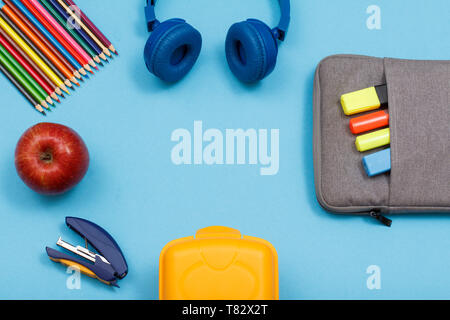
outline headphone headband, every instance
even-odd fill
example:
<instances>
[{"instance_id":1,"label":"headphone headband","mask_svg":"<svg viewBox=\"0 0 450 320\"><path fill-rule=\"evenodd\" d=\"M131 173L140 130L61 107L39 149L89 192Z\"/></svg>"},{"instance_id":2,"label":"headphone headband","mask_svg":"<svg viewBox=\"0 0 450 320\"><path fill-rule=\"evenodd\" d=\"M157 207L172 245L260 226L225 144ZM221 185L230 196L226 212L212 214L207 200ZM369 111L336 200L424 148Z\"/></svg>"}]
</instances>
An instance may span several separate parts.
<instances>
[{"instance_id":1,"label":"headphone headband","mask_svg":"<svg viewBox=\"0 0 450 320\"><path fill-rule=\"evenodd\" d=\"M276 28L279 32L278 40L284 41L290 22L291 17L290 16L290 0L279 0L280 7L281 11L281 15L279 23L277 27Z\"/></svg>"},{"instance_id":2,"label":"headphone headband","mask_svg":"<svg viewBox=\"0 0 450 320\"><path fill-rule=\"evenodd\" d=\"M156 0L146 0L147 3L145 9L145 13L147 24L148 32L152 32L153 31L155 22L157 22L155 11L155 4Z\"/></svg>"},{"instance_id":3,"label":"headphone headband","mask_svg":"<svg viewBox=\"0 0 450 320\"><path fill-rule=\"evenodd\" d=\"M280 6L281 12L281 17L277 27L274 30L278 39L284 41L290 22L290 0L278 0ZM155 8L156 0L146 0L147 4L145 8L145 12L147 23L147 27L149 32L153 31L155 23L159 23L156 17Z\"/></svg>"}]
</instances>

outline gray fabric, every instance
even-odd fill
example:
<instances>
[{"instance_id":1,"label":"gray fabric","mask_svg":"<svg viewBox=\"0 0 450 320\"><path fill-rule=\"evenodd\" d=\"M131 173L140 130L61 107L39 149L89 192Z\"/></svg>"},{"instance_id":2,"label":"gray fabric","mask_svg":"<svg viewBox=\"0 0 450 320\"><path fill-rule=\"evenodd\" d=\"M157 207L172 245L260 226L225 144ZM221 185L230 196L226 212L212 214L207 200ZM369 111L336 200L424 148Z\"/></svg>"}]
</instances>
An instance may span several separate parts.
<instances>
[{"instance_id":1,"label":"gray fabric","mask_svg":"<svg viewBox=\"0 0 450 320\"><path fill-rule=\"evenodd\" d=\"M391 137L391 158L392 162L389 206L435 206L450 207L450 62L434 61L410 61L385 59L385 69L388 87Z\"/></svg>"},{"instance_id":2,"label":"gray fabric","mask_svg":"<svg viewBox=\"0 0 450 320\"><path fill-rule=\"evenodd\" d=\"M429 212L450 212L450 135L449 128L450 62L413 61L386 59L349 55L336 55L324 59L317 68L314 86L314 162L316 195L321 205L327 210L340 213L366 213L374 208L386 213ZM367 177L361 165L362 154L356 151L354 144L355 136L349 131L348 124L350 117L345 116L340 105L340 96L345 93L384 83L388 83L391 134L392 166L391 173L372 178Z\"/></svg>"},{"instance_id":3,"label":"gray fabric","mask_svg":"<svg viewBox=\"0 0 450 320\"><path fill-rule=\"evenodd\" d=\"M388 204L389 194L389 175L381 175L370 179L364 172L362 165L362 154L355 149L355 136L350 132L349 125L350 118L343 113L339 98L343 94L368 87L385 83L383 59L377 59L365 57L347 56L332 56L322 61L317 69L316 78L316 84L320 86L320 93L316 92L316 98L320 100L320 104L316 106L320 111L315 117L319 117L320 125L319 134L321 138L320 143L315 143L316 153L320 153L320 164L316 164L316 176L320 175L320 181L316 181L316 189L321 196L321 204L327 207L364 207L354 209L358 211L364 211L371 210L365 207L376 207Z\"/></svg>"}]
</instances>

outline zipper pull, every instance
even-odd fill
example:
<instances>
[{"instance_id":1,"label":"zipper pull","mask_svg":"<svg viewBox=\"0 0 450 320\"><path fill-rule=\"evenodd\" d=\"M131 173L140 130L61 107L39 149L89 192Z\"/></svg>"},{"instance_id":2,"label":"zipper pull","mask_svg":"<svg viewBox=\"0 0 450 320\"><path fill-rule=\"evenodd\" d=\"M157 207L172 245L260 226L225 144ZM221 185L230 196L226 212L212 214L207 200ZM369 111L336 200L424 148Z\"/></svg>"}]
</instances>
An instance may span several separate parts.
<instances>
[{"instance_id":1,"label":"zipper pull","mask_svg":"<svg viewBox=\"0 0 450 320\"><path fill-rule=\"evenodd\" d=\"M391 227L392 223L392 220L389 219L382 215L378 212L374 211L371 211L370 214L370 216L374 218L380 222L384 225L388 227Z\"/></svg>"}]
</instances>

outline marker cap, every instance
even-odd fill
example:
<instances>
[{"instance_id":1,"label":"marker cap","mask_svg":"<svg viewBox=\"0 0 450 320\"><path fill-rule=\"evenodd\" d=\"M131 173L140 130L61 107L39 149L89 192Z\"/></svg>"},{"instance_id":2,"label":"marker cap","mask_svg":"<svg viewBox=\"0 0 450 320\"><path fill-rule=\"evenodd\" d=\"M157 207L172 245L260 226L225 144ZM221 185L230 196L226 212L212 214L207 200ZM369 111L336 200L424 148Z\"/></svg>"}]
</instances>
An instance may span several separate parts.
<instances>
[{"instance_id":1,"label":"marker cap","mask_svg":"<svg viewBox=\"0 0 450 320\"><path fill-rule=\"evenodd\" d=\"M351 132L354 134L357 134L366 132L387 126L389 125L389 113L384 110L372 113L351 119L349 124Z\"/></svg>"},{"instance_id":2,"label":"marker cap","mask_svg":"<svg viewBox=\"0 0 450 320\"><path fill-rule=\"evenodd\" d=\"M346 115L351 115L378 109L379 108L387 105L387 85L380 85L382 86L371 87L364 89L348 93L341 96L341 103L343 110Z\"/></svg>"},{"instance_id":3,"label":"marker cap","mask_svg":"<svg viewBox=\"0 0 450 320\"><path fill-rule=\"evenodd\" d=\"M387 147L387 149L380 151L364 157L362 161L363 162L363 166L368 176L371 177L387 172L391 170L391 149Z\"/></svg>"},{"instance_id":4,"label":"marker cap","mask_svg":"<svg viewBox=\"0 0 450 320\"><path fill-rule=\"evenodd\" d=\"M390 144L390 128L379 130L374 132L359 136L356 139L355 144L358 151L363 152L384 146Z\"/></svg>"}]
</instances>

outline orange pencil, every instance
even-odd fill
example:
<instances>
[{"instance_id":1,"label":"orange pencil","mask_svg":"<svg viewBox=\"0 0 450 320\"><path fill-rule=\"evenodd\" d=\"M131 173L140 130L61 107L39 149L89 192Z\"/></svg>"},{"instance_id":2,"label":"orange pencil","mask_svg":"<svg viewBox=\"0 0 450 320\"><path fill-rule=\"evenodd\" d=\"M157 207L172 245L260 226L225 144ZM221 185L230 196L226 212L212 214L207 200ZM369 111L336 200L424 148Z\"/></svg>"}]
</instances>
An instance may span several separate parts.
<instances>
[{"instance_id":1,"label":"orange pencil","mask_svg":"<svg viewBox=\"0 0 450 320\"><path fill-rule=\"evenodd\" d=\"M38 37L8 6L5 6L1 9L11 20L36 46L52 63L66 78L77 85L79 85L78 81L77 81L75 76L50 50Z\"/></svg>"}]
</instances>

